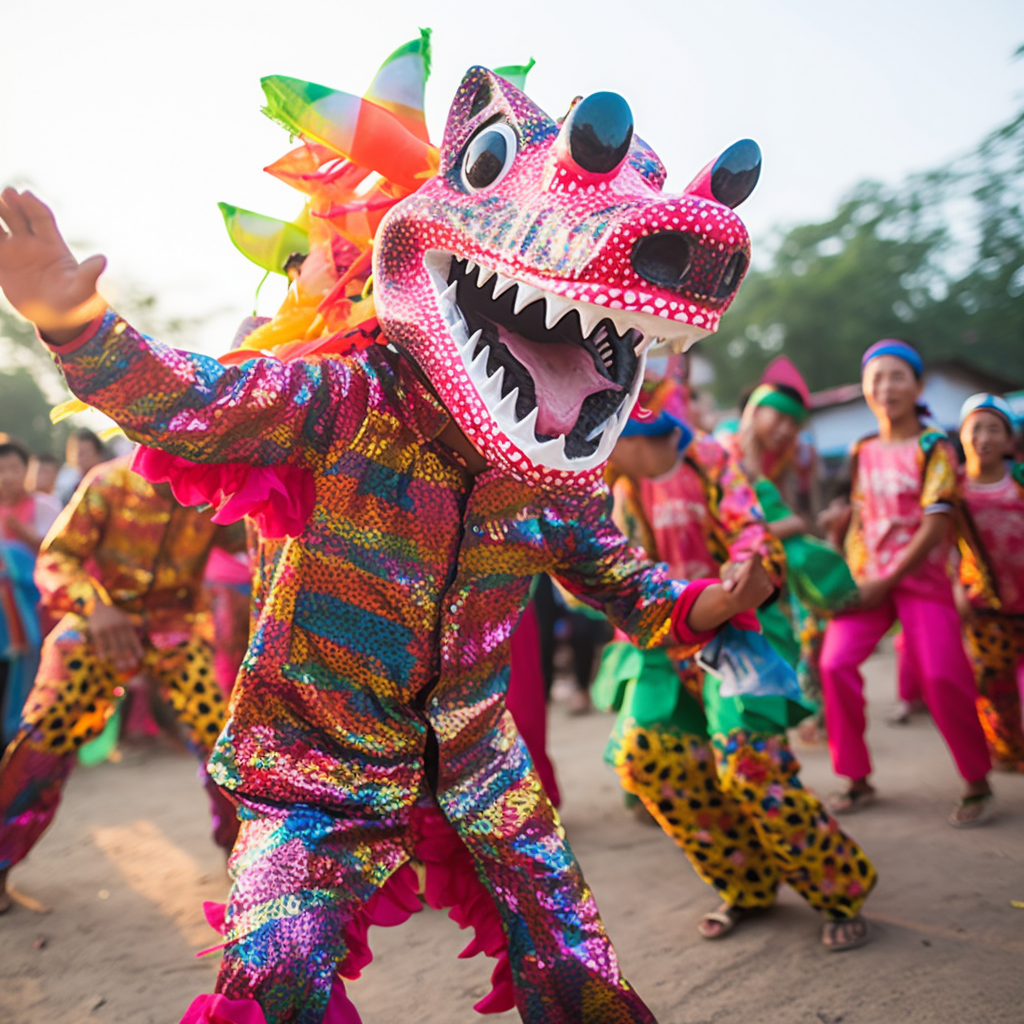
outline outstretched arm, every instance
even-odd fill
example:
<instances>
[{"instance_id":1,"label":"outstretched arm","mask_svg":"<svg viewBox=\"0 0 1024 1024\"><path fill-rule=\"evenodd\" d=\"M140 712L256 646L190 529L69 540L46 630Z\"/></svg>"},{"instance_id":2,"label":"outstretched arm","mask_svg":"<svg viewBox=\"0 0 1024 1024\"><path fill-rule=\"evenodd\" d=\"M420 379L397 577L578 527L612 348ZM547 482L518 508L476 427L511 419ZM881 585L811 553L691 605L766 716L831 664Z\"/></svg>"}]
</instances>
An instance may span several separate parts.
<instances>
[{"instance_id":1,"label":"outstretched arm","mask_svg":"<svg viewBox=\"0 0 1024 1024\"><path fill-rule=\"evenodd\" d=\"M106 262L96 255L79 264L62 239L49 209L31 194L7 189L0 196L0 217L7 230L0 230L0 287L15 308L34 323L55 354L72 391L116 420L131 437L194 461L269 464L297 461L307 448L323 448L348 433L353 435L365 418L369 385L358 364L335 360L313 363L255 359L229 369L207 357L174 349L146 338L109 310L96 291L96 281Z\"/></svg>"},{"instance_id":2,"label":"outstretched arm","mask_svg":"<svg viewBox=\"0 0 1024 1024\"><path fill-rule=\"evenodd\" d=\"M670 579L666 565L651 562L620 533L611 519L611 502L606 488L600 488L581 509L574 501L571 507L547 509L546 527L556 561L553 572L571 593L600 609L640 647L652 647L668 643L700 646L708 641L715 630L737 614L758 607L774 590L759 560L754 557L738 568L735 578L723 582L704 580L693 583Z\"/></svg>"}]
</instances>

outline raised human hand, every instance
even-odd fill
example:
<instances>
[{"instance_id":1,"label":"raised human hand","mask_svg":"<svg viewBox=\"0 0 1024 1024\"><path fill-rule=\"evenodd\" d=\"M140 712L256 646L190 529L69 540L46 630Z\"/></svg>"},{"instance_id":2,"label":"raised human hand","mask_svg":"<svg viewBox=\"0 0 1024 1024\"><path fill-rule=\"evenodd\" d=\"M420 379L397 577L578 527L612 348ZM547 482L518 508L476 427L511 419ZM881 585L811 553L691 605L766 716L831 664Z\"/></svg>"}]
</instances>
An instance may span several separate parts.
<instances>
[{"instance_id":1,"label":"raised human hand","mask_svg":"<svg viewBox=\"0 0 1024 1024\"><path fill-rule=\"evenodd\" d=\"M60 234L51 210L30 192L6 188L0 194L0 288L12 306L52 340L58 343L71 340L93 319L105 310L106 304L97 292L96 283L106 264L105 256L95 255L79 264Z\"/></svg>"}]
</instances>

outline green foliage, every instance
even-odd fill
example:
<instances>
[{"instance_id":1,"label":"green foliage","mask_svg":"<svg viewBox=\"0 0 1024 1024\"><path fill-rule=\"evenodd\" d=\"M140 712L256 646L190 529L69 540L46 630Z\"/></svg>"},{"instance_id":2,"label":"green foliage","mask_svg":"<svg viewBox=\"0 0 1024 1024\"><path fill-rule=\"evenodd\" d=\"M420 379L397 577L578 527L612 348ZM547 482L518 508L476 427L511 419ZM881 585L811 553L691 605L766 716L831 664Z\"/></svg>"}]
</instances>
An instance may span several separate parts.
<instances>
[{"instance_id":1,"label":"green foliage","mask_svg":"<svg viewBox=\"0 0 1024 1024\"><path fill-rule=\"evenodd\" d=\"M944 168L909 178L897 188L871 181L859 184L845 197L835 215L825 223L800 225L778 234L770 244L769 264L749 273L734 304L723 319L718 339L704 347L717 372L716 389L720 401L731 404L744 386L756 380L767 361L783 351L799 366L812 390L856 381L862 351L877 339L893 335L913 343L929 361L957 358L1021 386L1024 382L1024 116L1023 112L983 140L972 153Z\"/></svg>"},{"instance_id":2,"label":"green foliage","mask_svg":"<svg viewBox=\"0 0 1024 1024\"><path fill-rule=\"evenodd\" d=\"M0 371L0 431L12 435L25 443L32 452L62 455L67 429L52 425L49 418L50 404L31 371L22 365L8 371Z\"/></svg>"},{"instance_id":3,"label":"green foliage","mask_svg":"<svg viewBox=\"0 0 1024 1024\"><path fill-rule=\"evenodd\" d=\"M52 425L48 415L53 405L71 396L45 349L40 344L31 325L0 304L0 431L19 438L34 452L62 455L69 428L67 424Z\"/></svg>"}]
</instances>

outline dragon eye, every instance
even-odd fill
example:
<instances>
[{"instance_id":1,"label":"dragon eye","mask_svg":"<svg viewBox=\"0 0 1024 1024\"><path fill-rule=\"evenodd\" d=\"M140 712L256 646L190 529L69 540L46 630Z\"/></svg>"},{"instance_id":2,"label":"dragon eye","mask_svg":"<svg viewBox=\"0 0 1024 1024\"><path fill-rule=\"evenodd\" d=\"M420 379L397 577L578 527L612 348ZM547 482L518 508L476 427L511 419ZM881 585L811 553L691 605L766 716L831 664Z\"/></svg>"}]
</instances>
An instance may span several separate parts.
<instances>
[{"instance_id":1,"label":"dragon eye","mask_svg":"<svg viewBox=\"0 0 1024 1024\"><path fill-rule=\"evenodd\" d=\"M499 121L486 126L474 136L468 145L463 157L462 172L463 185L470 191L480 190L496 184L509 170L517 153L518 146L516 134L507 123Z\"/></svg>"}]
</instances>

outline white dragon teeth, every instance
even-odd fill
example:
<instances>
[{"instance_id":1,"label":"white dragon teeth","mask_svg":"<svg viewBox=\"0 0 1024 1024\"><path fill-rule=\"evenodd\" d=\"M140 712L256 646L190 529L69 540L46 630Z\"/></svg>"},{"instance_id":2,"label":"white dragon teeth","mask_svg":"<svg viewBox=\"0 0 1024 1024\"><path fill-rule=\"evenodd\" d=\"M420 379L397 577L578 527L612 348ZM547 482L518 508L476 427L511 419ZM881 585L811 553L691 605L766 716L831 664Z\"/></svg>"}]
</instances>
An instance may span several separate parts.
<instances>
[{"instance_id":1,"label":"white dragon teeth","mask_svg":"<svg viewBox=\"0 0 1024 1024\"><path fill-rule=\"evenodd\" d=\"M588 338L595 328L607 314L603 309L594 305L586 303L578 303L575 306L580 319L582 337Z\"/></svg>"},{"instance_id":2,"label":"white dragon teeth","mask_svg":"<svg viewBox=\"0 0 1024 1024\"><path fill-rule=\"evenodd\" d=\"M516 314L520 313L526 306L539 299L546 298L549 293L545 293L539 288L521 283L519 283L513 306L513 312Z\"/></svg>"},{"instance_id":3,"label":"white dragon teeth","mask_svg":"<svg viewBox=\"0 0 1024 1024\"><path fill-rule=\"evenodd\" d=\"M496 272L480 264L476 283L477 287L481 288Z\"/></svg>"},{"instance_id":4,"label":"white dragon teeth","mask_svg":"<svg viewBox=\"0 0 1024 1024\"><path fill-rule=\"evenodd\" d=\"M532 461L547 465L558 460L566 459L565 448L566 435L560 436L537 445L533 449L530 455Z\"/></svg>"},{"instance_id":5,"label":"white dragon teeth","mask_svg":"<svg viewBox=\"0 0 1024 1024\"><path fill-rule=\"evenodd\" d=\"M488 346L484 346L468 365L469 372L474 379L483 382L486 380L486 366L489 354ZM470 353L473 350L469 348Z\"/></svg>"},{"instance_id":6,"label":"white dragon teeth","mask_svg":"<svg viewBox=\"0 0 1024 1024\"><path fill-rule=\"evenodd\" d=\"M587 435L586 439L588 442L594 440L604 432L611 425L615 419L616 414L614 413L608 417L597 426Z\"/></svg>"},{"instance_id":7,"label":"white dragon teeth","mask_svg":"<svg viewBox=\"0 0 1024 1024\"><path fill-rule=\"evenodd\" d=\"M440 297L441 301L452 306L456 306L457 282L453 282L441 293Z\"/></svg>"},{"instance_id":8,"label":"white dragon teeth","mask_svg":"<svg viewBox=\"0 0 1024 1024\"><path fill-rule=\"evenodd\" d=\"M496 281L494 286L493 297L495 299L508 290L517 285L516 281L503 275L499 272L495 272Z\"/></svg>"},{"instance_id":9,"label":"white dragon teeth","mask_svg":"<svg viewBox=\"0 0 1024 1024\"><path fill-rule=\"evenodd\" d=\"M545 327L550 330L554 327L559 320L574 308L572 301L550 293L543 293L545 301Z\"/></svg>"},{"instance_id":10,"label":"white dragon teeth","mask_svg":"<svg viewBox=\"0 0 1024 1024\"><path fill-rule=\"evenodd\" d=\"M539 409L535 406L525 418L517 422L508 431L510 438L522 447L524 445L533 446L537 444L535 428L539 413Z\"/></svg>"},{"instance_id":11,"label":"white dragon teeth","mask_svg":"<svg viewBox=\"0 0 1024 1024\"><path fill-rule=\"evenodd\" d=\"M490 409L500 401L505 371L504 367L499 366L495 373L491 376L478 388L480 395ZM486 361L486 350L484 350L484 357Z\"/></svg>"},{"instance_id":12,"label":"white dragon teeth","mask_svg":"<svg viewBox=\"0 0 1024 1024\"><path fill-rule=\"evenodd\" d=\"M467 354L472 357L477 343L482 335L482 328L473 333L468 339L464 347L467 351Z\"/></svg>"},{"instance_id":13,"label":"white dragon teeth","mask_svg":"<svg viewBox=\"0 0 1024 1024\"><path fill-rule=\"evenodd\" d=\"M514 421L514 413L519 394L519 387L514 387L498 404L493 410L492 414L495 419L500 419L506 417Z\"/></svg>"}]
</instances>

